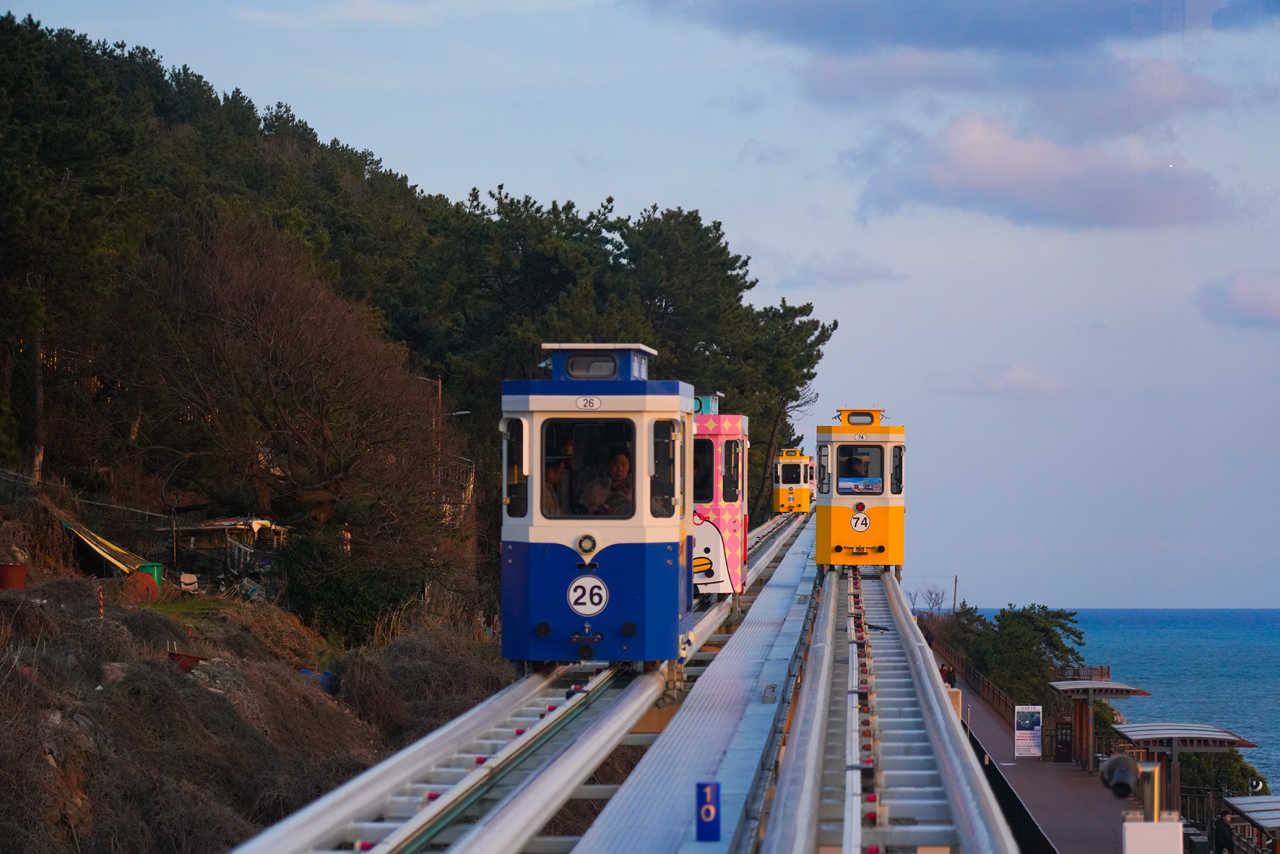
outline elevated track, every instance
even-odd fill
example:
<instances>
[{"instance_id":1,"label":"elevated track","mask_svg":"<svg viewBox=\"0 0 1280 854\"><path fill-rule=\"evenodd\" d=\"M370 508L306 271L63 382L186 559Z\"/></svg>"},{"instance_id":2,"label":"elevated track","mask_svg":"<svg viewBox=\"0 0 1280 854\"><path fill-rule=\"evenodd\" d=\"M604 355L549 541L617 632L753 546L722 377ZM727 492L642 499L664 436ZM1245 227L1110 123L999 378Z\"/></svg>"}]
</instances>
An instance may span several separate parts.
<instances>
[{"instance_id":1,"label":"elevated track","mask_svg":"<svg viewBox=\"0 0 1280 854\"><path fill-rule=\"evenodd\" d=\"M722 782L721 840L698 851L1016 851L892 573L864 569L861 575L825 570L812 564L813 525L807 515L776 518L748 535L748 594L706 605L686 660L646 672L588 662L530 675L236 849L236 854L449 851L462 852L677 851L694 839L694 783L708 778ZM594 823L583 836L548 835L541 830L574 797L603 803ZM586 783L598 766L619 745L649 748L621 785ZM636 723L658 703L681 703L660 735L633 733Z\"/></svg>"}]
</instances>

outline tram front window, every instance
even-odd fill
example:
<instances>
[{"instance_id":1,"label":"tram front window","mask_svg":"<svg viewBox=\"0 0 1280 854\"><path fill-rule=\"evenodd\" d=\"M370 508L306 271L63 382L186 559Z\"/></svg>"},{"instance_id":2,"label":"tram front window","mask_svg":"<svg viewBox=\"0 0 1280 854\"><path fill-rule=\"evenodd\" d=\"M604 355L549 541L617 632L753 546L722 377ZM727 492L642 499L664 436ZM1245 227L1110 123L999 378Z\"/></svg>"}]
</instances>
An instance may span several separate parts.
<instances>
[{"instance_id":1,"label":"tram front window","mask_svg":"<svg viewBox=\"0 0 1280 854\"><path fill-rule=\"evenodd\" d=\"M800 484L802 476L802 465L799 463L786 463L781 466L781 482L784 484Z\"/></svg>"},{"instance_id":2,"label":"tram front window","mask_svg":"<svg viewBox=\"0 0 1280 854\"><path fill-rule=\"evenodd\" d=\"M541 512L545 518L577 518L595 516L631 518L635 510L635 427L631 419L550 419L543 424L542 459L539 473L542 478Z\"/></svg>"},{"instance_id":3,"label":"tram front window","mask_svg":"<svg viewBox=\"0 0 1280 854\"><path fill-rule=\"evenodd\" d=\"M880 446L868 445L842 445L837 448L837 492L841 494L882 494L884 490L883 485L883 450Z\"/></svg>"}]
</instances>

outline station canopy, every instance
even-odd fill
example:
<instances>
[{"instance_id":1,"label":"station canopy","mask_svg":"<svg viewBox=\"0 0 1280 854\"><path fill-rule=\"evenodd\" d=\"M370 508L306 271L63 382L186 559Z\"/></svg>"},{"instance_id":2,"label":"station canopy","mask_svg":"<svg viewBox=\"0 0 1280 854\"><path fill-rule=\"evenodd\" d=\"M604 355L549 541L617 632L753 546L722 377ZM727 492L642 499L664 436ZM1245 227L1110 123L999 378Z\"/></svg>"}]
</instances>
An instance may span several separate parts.
<instances>
[{"instance_id":1,"label":"station canopy","mask_svg":"<svg viewBox=\"0 0 1280 854\"><path fill-rule=\"evenodd\" d=\"M1094 699L1121 698L1135 696L1150 696L1149 692L1126 684L1107 680L1068 680L1048 683L1052 687L1063 694L1074 699Z\"/></svg>"},{"instance_id":2,"label":"station canopy","mask_svg":"<svg viewBox=\"0 0 1280 854\"><path fill-rule=\"evenodd\" d=\"M1114 729L1135 745L1157 752L1166 752L1173 750L1180 752L1222 752L1234 748L1248 748L1258 746L1231 732L1210 725L1175 723L1128 723L1114 725Z\"/></svg>"},{"instance_id":3,"label":"station canopy","mask_svg":"<svg viewBox=\"0 0 1280 854\"><path fill-rule=\"evenodd\" d=\"M1280 834L1280 796L1270 795L1229 797L1224 800L1234 811L1272 838Z\"/></svg>"}]
</instances>

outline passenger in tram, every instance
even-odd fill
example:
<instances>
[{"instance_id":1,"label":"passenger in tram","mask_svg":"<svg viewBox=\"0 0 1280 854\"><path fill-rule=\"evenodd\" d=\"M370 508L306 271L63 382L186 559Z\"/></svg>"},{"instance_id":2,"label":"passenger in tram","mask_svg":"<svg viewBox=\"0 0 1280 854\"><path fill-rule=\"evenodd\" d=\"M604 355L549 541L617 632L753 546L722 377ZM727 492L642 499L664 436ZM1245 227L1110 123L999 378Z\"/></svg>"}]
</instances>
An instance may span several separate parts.
<instances>
[{"instance_id":1,"label":"passenger in tram","mask_svg":"<svg viewBox=\"0 0 1280 854\"><path fill-rule=\"evenodd\" d=\"M552 517L564 515L564 505L562 501L562 485L568 465L564 459L550 458L546 462L542 485L542 514L547 517Z\"/></svg>"},{"instance_id":2,"label":"passenger in tram","mask_svg":"<svg viewBox=\"0 0 1280 854\"><path fill-rule=\"evenodd\" d=\"M590 483L583 494L582 504L590 515L632 516L634 510L634 483L631 474L631 460L628 451L619 449L612 453L605 473Z\"/></svg>"}]
</instances>

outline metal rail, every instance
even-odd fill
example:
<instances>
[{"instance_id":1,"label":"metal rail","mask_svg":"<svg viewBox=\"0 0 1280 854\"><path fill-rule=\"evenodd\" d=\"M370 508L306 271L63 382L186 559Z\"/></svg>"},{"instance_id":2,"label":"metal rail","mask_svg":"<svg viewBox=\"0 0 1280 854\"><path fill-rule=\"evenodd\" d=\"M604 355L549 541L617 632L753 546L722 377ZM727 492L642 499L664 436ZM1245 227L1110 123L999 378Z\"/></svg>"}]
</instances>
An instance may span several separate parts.
<instances>
[{"instance_id":1,"label":"metal rail","mask_svg":"<svg viewBox=\"0 0 1280 854\"><path fill-rule=\"evenodd\" d=\"M939 772L945 788L962 849L971 852L1018 852L1018 847L979 765L946 692L928 645L913 618L904 593L892 574L884 573L882 581L895 622L900 628L907 663L918 686L923 715Z\"/></svg>"},{"instance_id":2,"label":"metal rail","mask_svg":"<svg viewBox=\"0 0 1280 854\"><path fill-rule=\"evenodd\" d=\"M776 794L770 808L762 852L807 852L839 846L842 851L938 849L971 852L1017 852L1017 846L972 751L893 573L866 567L847 579L828 572L798 697L789 746L780 767ZM834 668L839 641L848 646L848 668ZM833 625L830 616L838 601L842 612Z\"/></svg>"},{"instance_id":3,"label":"metal rail","mask_svg":"<svg viewBox=\"0 0 1280 854\"><path fill-rule=\"evenodd\" d=\"M594 678L596 689L610 678L603 672L593 677L586 668L560 667L548 674L529 676L507 687L460 717L356 777L235 849L235 854L267 854L333 850L368 850L373 842L389 836L402 822L396 818L414 816L428 809L434 814L449 808L474 782L477 775L489 776L503 765L503 751L526 735L530 744L589 697L584 692L565 700L565 690ZM484 766L492 756L496 761L485 770Z\"/></svg>"},{"instance_id":4,"label":"metal rail","mask_svg":"<svg viewBox=\"0 0 1280 854\"><path fill-rule=\"evenodd\" d=\"M825 720L827 716L835 649L834 642L837 604L841 585L839 576L830 572L822 578L822 589L808 647L803 676L804 682L796 706L784 760L779 770L778 781L761 850L765 852L791 852L807 854L817 847L818 815L824 774L813 772L821 768L825 742Z\"/></svg>"},{"instance_id":5,"label":"metal rail","mask_svg":"<svg viewBox=\"0 0 1280 854\"><path fill-rule=\"evenodd\" d=\"M672 676L664 664L659 672L648 674L632 683L624 697L587 731L583 733L559 755L538 770L525 786L514 792L450 849L476 854L493 851L518 851L526 847L542 827L572 796L575 791L623 739L643 714L659 699ZM799 530L807 517L799 516L772 523L764 536L773 536L762 548L763 537L757 539L747 573L747 586L753 584L789 540L788 535ZM727 617L733 602L727 598L707 612L694 629L690 655L698 651ZM560 840L570 846L575 840Z\"/></svg>"},{"instance_id":6,"label":"metal rail","mask_svg":"<svg viewBox=\"0 0 1280 854\"><path fill-rule=\"evenodd\" d=\"M459 717L238 847L232 854L373 851L378 854L415 850L472 811L481 797L561 731L572 728L572 721L612 685L623 669L585 664L558 668L548 674L523 678ZM573 766L594 759L579 781L586 777L607 753L600 744L616 744L642 714L658 699L668 678L666 664L656 672L633 680L584 733L573 733L569 743L499 804L504 814L519 794L544 789L537 779L551 768L559 778L580 774ZM779 548L796 521L778 516L748 534L753 559L747 575L753 582ZM711 607L692 630L689 655L697 651L730 614L734 600L727 599ZM487 838L487 829L506 825L482 819L476 830L452 831L456 838ZM542 826L522 824L527 839ZM556 808L573 792L569 786Z\"/></svg>"}]
</instances>

